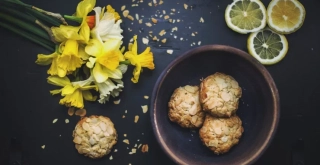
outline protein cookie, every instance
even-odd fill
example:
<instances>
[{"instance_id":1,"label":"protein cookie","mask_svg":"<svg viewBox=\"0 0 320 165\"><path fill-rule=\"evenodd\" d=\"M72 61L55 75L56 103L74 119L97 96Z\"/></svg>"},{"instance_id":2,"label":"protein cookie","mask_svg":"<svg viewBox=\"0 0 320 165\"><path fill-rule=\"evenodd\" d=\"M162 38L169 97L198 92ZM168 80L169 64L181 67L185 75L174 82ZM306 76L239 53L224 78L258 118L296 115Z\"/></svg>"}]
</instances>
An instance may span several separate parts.
<instances>
[{"instance_id":1,"label":"protein cookie","mask_svg":"<svg viewBox=\"0 0 320 165\"><path fill-rule=\"evenodd\" d=\"M199 128L202 126L205 116L205 112L203 112L200 104L199 97L199 87L197 86L193 86L188 85L175 89L168 104L169 110L168 115L170 120L178 124L182 127L187 128Z\"/></svg>"},{"instance_id":2,"label":"protein cookie","mask_svg":"<svg viewBox=\"0 0 320 165\"><path fill-rule=\"evenodd\" d=\"M216 154L218 155L221 154L228 152L234 145L238 144L239 140L241 137L244 130L242 126L242 122L240 118L238 116L234 115L229 118L220 118L214 117L210 115L206 115L206 117L203 125L201 129L199 130L200 138L204 145L206 146Z\"/></svg>"},{"instance_id":3,"label":"protein cookie","mask_svg":"<svg viewBox=\"0 0 320 165\"><path fill-rule=\"evenodd\" d=\"M73 137L74 137L73 141L75 144L75 148L78 150L79 154L84 154L84 155L94 159L103 157L104 156L110 153L110 152L112 148L117 142L117 133L113 123L108 117L100 116L92 116L88 117L85 117L80 120L77 124L74 131L73 132Z\"/></svg>"},{"instance_id":4,"label":"protein cookie","mask_svg":"<svg viewBox=\"0 0 320 165\"><path fill-rule=\"evenodd\" d=\"M232 77L228 75L221 73L218 72L214 74L207 77L201 82L200 87L200 101L202 105L202 107L204 111L209 113L214 116L221 117L229 117L236 113L236 111L238 108L239 100L242 94L242 90L237 81Z\"/></svg>"}]
</instances>

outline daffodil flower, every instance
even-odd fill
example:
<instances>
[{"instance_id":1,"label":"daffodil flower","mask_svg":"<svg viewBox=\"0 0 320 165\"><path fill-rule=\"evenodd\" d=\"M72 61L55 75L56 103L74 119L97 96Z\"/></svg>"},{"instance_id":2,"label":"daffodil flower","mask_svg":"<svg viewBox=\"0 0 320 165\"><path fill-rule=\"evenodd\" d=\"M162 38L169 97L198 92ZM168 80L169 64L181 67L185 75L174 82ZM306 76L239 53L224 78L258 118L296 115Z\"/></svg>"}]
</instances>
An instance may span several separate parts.
<instances>
[{"instance_id":1,"label":"daffodil flower","mask_svg":"<svg viewBox=\"0 0 320 165\"><path fill-rule=\"evenodd\" d=\"M54 95L57 94L61 93L61 96L65 96L59 102L59 104L64 105L68 107L84 108L84 103L83 99L87 100L88 101L95 101L96 97L93 96L89 90L93 89L98 90L97 86L95 85L90 85L91 81L86 80L72 83L67 77L65 77L51 76L47 78L49 84L50 84L62 87L61 89L53 90L49 92Z\"/></svg>"},{"instance_id":2,"label":"daffodil flower","mask_svg":"<svg viewBox=\"0 0 320 165\"><path fill-rule=\"evenodd\" d=\"M126 52L124 56L125 58L129 60L131 64L135 66L135 68L133 72L133 77L131 80L132 82L137 83L139 79L140 73L142 71L142 67L145 67L152 70L156 67L155 66L153 62L154 61L153 54L150 50L152 49L149 47L147 47L145 51L140 54L138 54L137 38L136 34L133 38L134 39L134 43L131 45L129 45L129 51Z\"/></svg>"},{"instance_id":3,"label":"daffodil flower","mask_svg":"<svg viewBox=\"0 0 320 165\"><path fill-rule=\"evenodd\" d=\"M90 35L90 28L88 24L86 19L88 14L92 10L96 3L96 0L83 0L78 3L75 15L77 17L82 18L82 21L80 26L60 25L60 27L52 27L51 29L55 38L56 42L62 42L68 39L70 39L80 41L86 43L89 41Z\"/></svg>"},{"instance_id":4,"label":"daffodil flower","mask_svg":"<svg viewBox=\"0 0 320 165\"><path fill-rule=\"evenodd\" d=\"M92 38L97 39L101 42L104 42L108 40L109 39L115 39L122 40L123 36L121 34L123 31L120 26L120 25L122 22L118 13L109 5L107 6L107 10L104 14L102 8L100 7L96 7L92 10L94 10L96 14L95 15L96 20L95 21L95 27L91 30L91 34Z\"/></svg>"},{"instance_id":5,"label":"daffodil flower","mask_svg":"<svg viewBox=\"0 0 320 165\"><path fill-rule=\"evenodd\" d=\"M101 83L106 81L109 77L112 78L119 79L120 77L117 75L121 75L122 79L121 71L116 68L119 66L119 62L124 60L124 59L123 55L119 49L120 47L121 41L116 39L111 39L103 43L95 39L91 39L93 40L90 40L88 45L86 46L85 51L91 56L86 64L87 68L92 68L92 73L94 78L97 83Z\"/></svg>"},{"instance_id":6,"label":"daffodil flower","mask_svg":"<svg viewBox=\"0 0 320 165\"><path fill-rule=\"evenodd\" d=\"M52 64L51 65L48 71L47 72L48 74L53 75L58 75L58 64L57 66L58 57L61 55L57 52L55 52L53 53L48 55L42 54L38 54L37 59L35 63L37 63L39 65L48 65Z\"/></svg>"},{"instance_id":7,"label":"daffodil flower","mask_svg":"<svg viewBox=\"0 0 320 165\"><path fill-rule=\"evenodd\" d=\"M64 77L69 73L74 71L78 68L80 68L83 63L83 62L80 56L79 55L79 46L77 41L73 40L68 40L64 43L62 55L60 56L58 56L57 63L58 76L60 77Z\"/></svg>"}]
</instances>

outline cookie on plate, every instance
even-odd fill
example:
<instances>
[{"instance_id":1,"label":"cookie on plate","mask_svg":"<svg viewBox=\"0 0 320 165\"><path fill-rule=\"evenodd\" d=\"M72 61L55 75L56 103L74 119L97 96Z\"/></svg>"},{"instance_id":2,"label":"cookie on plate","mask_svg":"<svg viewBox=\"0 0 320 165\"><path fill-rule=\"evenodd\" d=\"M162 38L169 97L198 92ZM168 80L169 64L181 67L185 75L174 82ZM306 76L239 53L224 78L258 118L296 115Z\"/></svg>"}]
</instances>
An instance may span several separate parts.
<instances>
[{"instance_id":1,"label":"cookie on plate","mask_svg":"<svg viewBox=\"0 0 320 165\"><path fill-rule=\"evenodd\" d=\"M205 112L203 112L200 104L199 97L199 87L197 86L185 85L187 86L180 87L174 90L174 91L168 104L169 110L168 114L169 118L171 121L176 123L182 127L185 128L199 128L202 126L205 116Z\"/></svg>"},{"instance_id":2,"label":"cookie on plate","mask_svg":"<svg viewBox=\"0 0 320 165\"><path fill-rule=\"evenodd\" d=\"M200 87L200 101L202 105L202 107L204 111L209 113L214 116L219 117L229 117L236 113L237 108L238 110L239 98L240 100L242 94L242 90L238 83L234 78L229 75L222 73L218 72L214 74L207 77L201 82Z\"/></svg>"},{"instance_id":3,"label":"cookie on plate","mask_svg":"<svg viewBox=\"0 0 320 165\"><path fill-rule=\"evenodd\" d=\"M75 147L78 151L79 153L94 159L103 157L104 156L110 153L110 152L112 148L117 142L117 133L113 123L108 117L101 116L97 116L91 115L93 116L82 118L77 124L73 132L73 138L74 136L73 142L75 143Z\"/></svg>"},{"instance_id":4,"label":"cookie on plate","mask_svg":"<svg viewBox=\"0 0 320 165\"><path fill-rule=\"evenodd\" d=\"M241 137L244 130L242 126L242 122L240 118L238 116L234 115L229 118L220 118L214 117L208 114L207 113L204 123L202 127L200 128L199 133L200 138L204 145L214 152L215 154L220 155L218 154L223 154L229 151L234 145L238 144L239 140Z\"/></svg>"}]
</instances>

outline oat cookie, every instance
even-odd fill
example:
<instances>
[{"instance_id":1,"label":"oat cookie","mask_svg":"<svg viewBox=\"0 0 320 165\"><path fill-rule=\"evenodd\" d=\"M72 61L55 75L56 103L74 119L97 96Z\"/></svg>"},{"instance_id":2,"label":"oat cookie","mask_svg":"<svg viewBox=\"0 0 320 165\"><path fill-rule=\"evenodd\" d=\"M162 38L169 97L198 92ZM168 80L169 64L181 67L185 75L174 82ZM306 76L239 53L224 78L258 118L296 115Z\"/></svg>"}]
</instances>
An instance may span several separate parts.
<instances>
[{"instance_id":1,"label":"oat cookie","mask_svg":"<svg viewBox=\"0 0 320 165\"><path fill-rule=\"evenodd\" d=\"M110 153L110 152L112 148L117 142L117 133L113 123L108 117L100 116L96 116L92 115L94 116L86 117L82 118L77 124L74 131L73 132L73 137L74 137L73 141L75 144L75 148L78 150L79 154L84 154L84 155L94 159L103 157L104 156Z\"/></svg>"},{"instance_id":2,"label":"oat cookie","mask_svg":"<svg viewBox=\"0 0 320 165\"><path fill-rule=\"evenodd\" d=\"M239 140L241 137L244 130L242 126L242 122L240 118L238 116L234 115L229 118L220 118L214 117L208 114L207 114L203 125L199 131L200 138L204 145L206 146L216 154L219 155L219 154L223 154L229 151L234 145L238 144Z\"/></svg>"},{"instance_id":3,"label":"oat cookie","mask_svg":"<svg viewBox=\"0 0 320 165\"><path fill-rule=\"evenodd\" d=\"M199 99L199 87L197 86L192 86L188 85L175 89L168 104L169 110L168 115L170 120L180 125L181 127L186 128L198 128L202 126L204 120L205 114L202 110Z\"/></svg>"},{"instance_id":4,"label":"oat cookie","mask_svg":"<svg viewBox=\"0 0 320 165\"><path fill-rule=\"evenodd\" d=\"M207 77L201 82L200 87L200 101L202 105L202 107L204 111L209 113L214 116L221 117L229 117L236 113L237 108L238 110L239 98L240 100L242 94L242 90L237 81L232 77L228 75L221 73L218 72L214 74Z\"/></svg>"}]
</instances>

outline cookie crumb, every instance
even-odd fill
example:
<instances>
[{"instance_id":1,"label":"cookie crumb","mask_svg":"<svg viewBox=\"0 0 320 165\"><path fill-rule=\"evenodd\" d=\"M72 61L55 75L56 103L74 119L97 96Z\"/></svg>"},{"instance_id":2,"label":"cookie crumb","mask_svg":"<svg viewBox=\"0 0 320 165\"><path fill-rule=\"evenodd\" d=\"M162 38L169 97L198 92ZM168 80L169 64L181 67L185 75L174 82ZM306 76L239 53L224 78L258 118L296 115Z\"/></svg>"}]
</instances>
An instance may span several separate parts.
<instances>
[{"instance_id":1,"label":"cookie crumb","mask_svg":"<svg viewBox=\"0 0 320 165\"><path fill-rule=\"evenodd\" d=\"M54 124L55 123L59 120L58 119L54 119L52 123Z\"/></svg>"}]
</instances>

